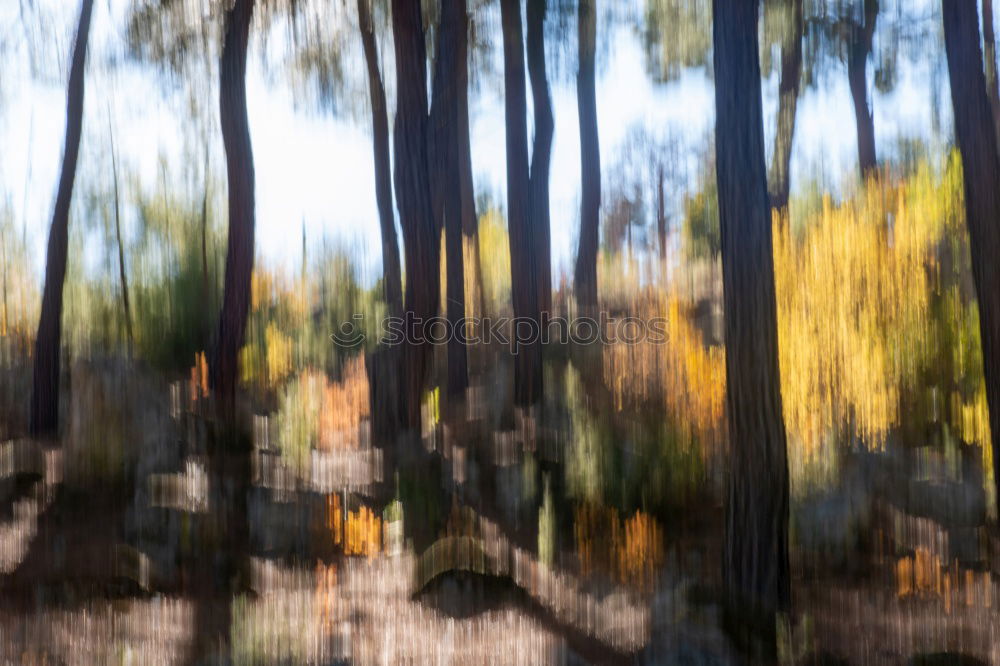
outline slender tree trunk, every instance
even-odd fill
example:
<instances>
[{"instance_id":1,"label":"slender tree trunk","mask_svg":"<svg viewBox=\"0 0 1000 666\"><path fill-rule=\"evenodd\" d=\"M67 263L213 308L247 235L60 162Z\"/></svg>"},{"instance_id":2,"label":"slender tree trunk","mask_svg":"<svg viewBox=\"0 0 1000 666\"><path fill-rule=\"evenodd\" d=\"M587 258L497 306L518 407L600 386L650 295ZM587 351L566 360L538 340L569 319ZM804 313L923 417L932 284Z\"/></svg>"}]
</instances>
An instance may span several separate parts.
<instances>
[{"instance_id":1,"label":"slender tree trunk","mask_svg":"<svg viewBox=\"0 0 1000 666\"><path fill-rule=\"evenodd\" d=\"M554 131L554 120L545 63L544 23L547 9L547 0L527 0L527 63L532 91L534 115L534 136L529 179L530 195L530 208L529 215L535 236L534 247L537 264L538 303L541 313L552 313L552 293L549 186L551 155Z\"/></svg>"},{"instance_id":2,"label":"slender tree trunk","mask_svg":"<svg viewBox=\"0 0 1000 666\"><path fill-rule=\"evenodd\" d=\"M220 63L220 120L227 161L229 225L223 299L218 329L217 348L211 370L211 380L226 411L234 406L235 390L239 375L239 351L243 344L250 305L255 236L255 175L247 114L245 76L249 33L255 0L237 0L226 13L224 42Z\"/></svg>"},{"instance_id":3,"label":"slender tree trunk","mask_svg":"<svg viewBox=\"0 0 1000 666\"><path fill-rule=\"evenodd\" d=\"M534 253L536 240L529 209L529 172L527 142L527 111L523 32L519 0L501 0L501 14L503 39L507 168L507 209L512 278L512 298L514 315L518 322L516 327L524 340L531 337L531 326L538 333L540 324L536 264ZM523 347L516 348L514 400L518 406L531 406L541 398L542 378L539 335L535 334Z\"/></svg>"},{"instance_id":4,"label":"slender tree trunk","mask_svg":"<svg viewBox=\"0 0 1000 666\"><path fill-rule=\"evenodd\" d=\"M202 274L202 317L203 325L202 329L203 341L208 342L210 324L208 315L210 311L209 306L211 296L210 290L207 240L209 193L209 174L210 164L207 131L205 139L205 151L203 167L203 192L201 212L201 252Z\"/></svg>"},{"instance_id":5,"label":"slender tree trunk","mask_svg":"<svg viewBox=\"0 0 1000 666\"><path fill-rule=\"evenodd\" d=\"M765 168L757 29L759 1L755 0L713 0L716 119L716 163L722 251L726 348L728 430L730 445L724 554L724 580L730 605L746 618L760 618L765 643L774 644L774 612L788 608L790 599L787 534L788 508L788 471L779 377L772 237Z\"/></svg>"},{"instance_id":6,"label":"slender tree trunk","mask_svg":"<svg viewBox=\"0 0 1000 666\"><path fill-rule=\"evenodd\" d=\"M395 119L395 187L403 234L406 272L404 307L407 315L420 324L438 315L440 294L440 230L434 216L429 178L426 61L426 48L419 0L392 0L392 16L396 66L397 108ZM409 427L420 428L420 400L429 365L431 348L424 342L410 337L405 349L406 420Z\"/></svg>"},{"instance_id":7,"label":"slender tree trunk","mask_svg":"<svg viewBox=\"0 0 1000 666\"><path fill-rule=\"evenodd\" d=\"M956 139L962 157L966 216L969 233L973 276L978 296L980 331L986 392L992 437L994 476L995 483L1000 482L1000 265L997 260L1000 255L1000 181L1000 159L993 131L992 119L982 67L976 0L942 0L945 46L950 77Z\"/></svg>"},{"instance_id":8,"label":"slender tree trunk","mask_svg":"<svg viewBox=\"0 0 1000 666\"><path fill-rule=\"evenodd\" d=\"M465 304L465 277L463 243L462 199L460 165L459 89L462 84L462 64L467 61L468 18L465 0L442 0L434 74L431 117L431 133L432 174L439 224L445 231L446 261L446 315L453 334L449 337L447 348L448 365L447 392L453 396L463 394L468 385L467 351L464 332Z\"/></svg>"},{"instance_id":9,"label":"slender tree trunk","mask_svg":"<svg viewBox=\"0 0 1000 666\"><path fill-rule=\"evenodd\" d=\"M231 604L218 605L216 598L231 598L244 585L250 540L247 496L251 480L250 443L239 422L235 401L236 388L239 377L239 351L243 345L250 308L255 241L255 172L247 112L245 79L249 36L255 0L235 0L225 13L223 47L220 59L220 122L225 151L228 188L228 237L223 296L215 348L210 357L209 380L216 393L222 418L208 445L209 489L213 496L214 518L221 537L218 556L211 562L208 574L215 587L213 595L203 599L196 613L204 649L211 650L219 636L228 645L231 625Z\"/></svg>"},{"instance_id":10,"label":"slender tree trunk","mask_svg":"<svg viewBox=\"0 0 1000 666\"><path fill-rule=\"evenodd\" d=\"M864 25L854 24L851 29L850 40L848 47L848 76L855 111L860 172L863 180L875 174L877 166L873 117L867 94L867 61L872 49L872 42L879 8L877 0L864 0Z\"/></svg>"},{"instance_id":11,"label":"slender tree trunk","mask_svg":"<svg viewBox=\"0 0 1000 666\"><path fill-rule=\"evenodd\" d=\"M656 217L659 257L661 263L666 261L667 239L667 231L665 205L665 178L664 167L661 162L657 168L657 219Z\"/></svg>"},{"instance_id":12,"label":"slender tree trunk","mask_svg":"<svg viewBox=\"0 0 1000 666\"><path fill-rule=\"evenodd\" d=\"M801 79L803 22L802 0L791 0L792 10L792 30L782 47L782 67L779 88L779 105L774 147L769 174L769 187L771 206L776 209L787 208L790 189L790 161L794 135L797 105Z\"/></svg>"},{"instance_id":13,"label":"slender tree trunk","mask_svg":"<svg viewBox=\"0 0 1000 666\"><path fill-rule=\"evenodd\" d=\"M388 121L385 91L379 65L377 45L369 5L370 0L357 0L359 23L367 69L372 117L374 162L377 206L379 214L382 248L384 295L390 317L402 317L402 297L401 272L392 196Z\"/></svg>"},{"instance_id":14,"label":"slender tree trunk","mask_svg":"<svg viewBox=\"0 0 1000 666\"><path fill-rule=\"evenodd\" d=\"M109 115L109 133L112 164L114 199L115 231L116 235L119 271L121 295L127 335L129 357L133 357L134 342L129 294L120 221L120 201L117 162L113 131Z\"/></svg>"},{"instance_id":15,"label":"slender tree trunk","mask_svg":"<svg viewBox=\"0 0 1000 666\"><path fill-rule=\"evenodd\" d=\"M983 14L985 58L985 78L992 116L994 131L998 145L1000 145L1000 83L998 83L996 45L992 4L992 0L983 0Z\"/></svg>"},{"instance_id":16,"label":"slender tree trunk","mask_svg":"<svg viewBox=\"0 0 1000 666\"><path fill-rule=\"evenodd\" d=\"M594 0L580 0L578 17L579 65L577 84L581 153L581 211L580 234L575 273L575 287L578 304L584 309L596 307L598 290L597 279L597 259L599 240L599 220L601 197L601 173L596 101L595 59L596 39L596 10Z\"/></svg>"},{"instance_id":17,"label":"slender tree trunk","mask_svg":"<svg viewBox=\"0 0 1000 666\"><path fill-rule=\"evenodd\" d=\"M82 0L80 15L68 83L66 129L63 161L47 247L46 271L41 310L36 338L29 429L34 436L54 434L58 427L62 299L67 260L68 224L82 129L86 55L93 5L93 0Z\"/></svg>"}]
</instances>

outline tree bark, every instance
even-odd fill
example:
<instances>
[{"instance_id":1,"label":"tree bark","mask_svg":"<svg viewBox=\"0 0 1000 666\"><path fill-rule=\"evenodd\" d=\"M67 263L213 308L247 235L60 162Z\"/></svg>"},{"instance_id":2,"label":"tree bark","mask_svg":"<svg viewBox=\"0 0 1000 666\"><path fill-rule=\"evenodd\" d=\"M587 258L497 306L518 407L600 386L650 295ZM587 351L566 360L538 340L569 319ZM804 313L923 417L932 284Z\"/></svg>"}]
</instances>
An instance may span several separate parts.
<instances>
[{"instance_id":1,"label":"tree bark","mask_svg":"<svg viewBox=\"0 0 1000 666\"><path fill-rule=\"evenodd\" d=\"M532 90L535 131L532 150L529 180L529 215L534 232L534 252L536 256L538 296L539 309L543 313L552 313L552 293L549 184L551 156L554 131L554 120L545 62L544 24L547 8L547 0L527 0L527 66Z\"/></svg>"},{"instance_id":2,"label":"tree bark","mask_svg":"<svg viewBox=\"0 0 1000 666\"><path fill-rule=\"evenodd\" d=\"M62 299L67 260L68 224L82 129L86 56L93 4L93 0L82 0L67 89L67 115L63 162L48 241L45 279L40 316L36 338L29 429L32 435L52 435L58 428Z\"/></svg>"},{"instance_id":3,"label":"tree bark","mask_svg":"<svg viewBox=\"0 0 1000 666\"><path fill-rule=\"evenodd\" d=\"M713 0L716 119L716 161L724 293L727 387L727 411L730 448L724 553L724 580L730 605L747 618L760 618L764 641L773 645L774 613L790 606L787 533L788 509L788 470L779 376L772 236L764 155L757 29L759 1L755 0Z\"/></svg>"},{"instance_id":4,"label":"tree bark","mask_svg":"<svg viewBox=\"0 0 1000 666\"><path fill-rule=\"evenodd\" d=\"M664 167L661 162L657 167L657 215L656 219L657 229L659 258L661 262L665 262L666 258L667 244L667 230L665 204L665 178Z\"/></svg>"},{"instance_id":5,"label":"tree bark","mask_svg":"<svg viewBox=\"0 0 1000 666\"><path fill-rule=\"evenodd\" d=\"M985 60L985 78L992 116L995 137L1000 146L1000 83L998 83L996 45L992 4L992 0L983 0L983 13Z\"/></svg>"},{"instance_id":6,"label":"tree bark","mask_svg":"<svg viewBox=\"0 0 1000 666\"><path fill-rule=\"evenodd\" d=\"M472 278L476 291L475 295L467 295L467 298L475 298L474 309L477 316L482 316L485 302L480 251L478 240L478 215L476 210L474 182L471 153L471 129L469 115L469 87L468 54L460 63L460 83L458 93L459 125L459 169L462 209L462 224L465 241L470 244L472 264ZM465 44L468 52L468 29Z\"/></svg>"},{"instance_id":7,"label":"tree bark","mask_svg":"<svg viewBox=\"0 0 1000 666\"><path fill-rule=\"evenodd\" d=\"M419 0L392 0L392 15L396 68L397 102L394 131L395 147L394 182L403 235L406 272L404 311L416 322L425 322L438 314L440 294L440 229L435 221L429 179L426 62L426 48ZM407 426L420 429L420 401L430 359L430 349L426 342L409 337L405 345L404 379Z\"/></svg>"},{"instance_id":8,"label":"tree bark","mask_svg":"<svg viewBox=\"0 0 1000 666\"><path fill-rule=\"evenodd\" d=\"M772 209L783 209L787 207L790 193L790 161L794 135L797 106L800 87L802 56L803 19L802 0L791 0L793 29L782 47L782 67L779 85L779 104L774 146L769 175L769 189Z\"/></svg>"},{"instance_id":9,"label":"tree bark","mask_svg":"<svg viewBox=\"0 0 1000 666\"><path fill-rule=\"evenodd\" d=\"M992 438L994 475L995 483L1000 481L1000 265L996 262L1000 254L1000 228L996 225L1000 217L1000 159L993 131L992 119L982 67L976 0L942 0L945 46L950 77L956 139L963 165L966 218L969 232L973 276L978 298L983 368Z\"/></svg>"},{"instance_id":10,"label":"tree bark","mask_svg":"<svg viewBox=\"0 0 1000 666\"><path fill-rule=\"evenodd\" d=\"M529 335L529 327L534 326L537 332L540 325L536 264L534 253L536 240L529 209L529 171L527 141L527 121L525 68L520 5L519 0L501 0L501 14L503 38L507 172L507 218L510 243L512 304L517 328ZM532 406L541 398L542 374L540 351L540 336L536 335L526 345L516 348L515 361L514 401L517 406Z\"/></svg>"},{"instance_id":11,"label":"tree bark","mask_svg":"<svg viewBox=\"0 0 1000 666\"><path fill-rule=\"evenodd\" d=\"M239 375L239 351L244 343L246 326L250 308L252 275L255 243L255 178L252 149L247 113L245 76L249 33L255 0L235 0L233 6L226 11L224 44L220 60L220 120L226 156L228 184L228 206L229 224L223 298L218 330L217 346L209 377L227 413L234 407L235 390Z\"/></svg>"},{"instance_id":12,"label":"tree bark","mask_svg":"<svg viewBox=\"0 0 1000 666\"><path fill-rule=\"evenodd\" d=\"M594 0L579 0L578 29L579 66L577 84L581 153L581 215L579 244L575 270L575 288L578 304L585 309L595 308L597 304L597 259L599 240L599 218L601 198L601 173L596 101L595 59L596 39L596 12Z\"/></svg>"},{"instance_id":13,"label":"tree bark","mask_svg":"<svg viewBox=\"0 0 1000 666\"><path fill-rule=\"evenodd\" d=\"M385 91L379 64L377 47L369 4L370 0L357 0L359 24L367 70L372 117L374 166L376 189L376 199L379 216L382 248L383 272L383 292L390 317L402 317L402 298L401 271L393 205L389 145L389 134Z\"/></svg>"},{"instance_id":14,"label":"tree bark","mask_svg":"<svg viewBox=\"0 0 1000 666\"><path fill-rule=\"evenodd\" d=\"M134 342L129 294L120 222L120 207L119 184L116 153L112 126L109 115L109 134L112 166L114 201L115 229L117 245L118 263L122 302L127 334L129 358L133 357Z\"/></svg>"},{"instance_id":15,"label":"tree bark","mask_svg":"<svg viewBox=\"0 0 1000 666\"><path fill-rule=\"evenodd\" d=\"M850 42L848 46L848 73L856 120L860 176L865 179L875 174L877 166L873 117L869 104L867 93L867 61L872 49L872 42L879 8L877 0L864 0L864 12L863 25L852 24L850 31Z\"/></svg>"},{"instance_id":16,"label":"tree bark","mask_svg":"<svg viewBox=\"0 0 1000 666\"><path fill-rule=\"evenodd\" d=\"M467 62L468 17L465 0L442 0L432 94L431 125L432 178L438 223L445 231L446 261L446 314L452 334L447 343L448 372L447 379L447 394L454 396L463 394L468 385L467 351L464 331L465 301L462 201L460 166L459 88L462 84L462 64Z\"/></svg>"}]
</instances>

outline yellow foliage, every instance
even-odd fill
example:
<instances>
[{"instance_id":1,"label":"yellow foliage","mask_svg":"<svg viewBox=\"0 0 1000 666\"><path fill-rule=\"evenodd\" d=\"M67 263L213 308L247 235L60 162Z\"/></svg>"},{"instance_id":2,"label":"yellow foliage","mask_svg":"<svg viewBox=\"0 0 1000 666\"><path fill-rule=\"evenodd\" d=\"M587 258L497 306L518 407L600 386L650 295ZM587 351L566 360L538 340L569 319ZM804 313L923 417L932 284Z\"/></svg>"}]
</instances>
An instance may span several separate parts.
<instances>
[{"instance_id":1,"label":"yellow foliage","mask_svg":"<svg viewBox=\"0 0 1000 666\"><path fill-rule=\"evenodd\" d=\"M382 522L380 517L363 505L357 512L348 511L347 516L345 533L344 554L349 555L359 555L371 558L379 554L381 550Z\"/></svg>"},{"instance_id":2,"label":"yellow foliage","mask_svg":"<svg viewBox=\"0 0 1000 666\"><path fill-rule=\"evenodd\" d=\"M509 241L505 221L498 209L490 208L480 217L478 231L482 272L482 282L485 314L498 314L508 309L510 304L511 272Z\"/></svg>"},{"instance_id":3,"label":"yellow foliage","mask_svg":"<svg viewBox=\"0 0 1000 666\"><path fill-rule=\"evenodd\" d=\"M643 291L639 302L633 306L638 317L648 323L657 319L663 322L665 343L644 339L634 345L620 340L603 347L603 377L611 390L618 410L654 399L662 402L668 416L682 431L686 430L700 441L705 451L717 451L722 442L724 427L725 383L725 353L721 347L706 347L699 332L692 323L688 309L674 290L664 294L650 288Z\"/></svg>"},{"instance_id":4,"label":"yellow foliage","mask_svg":"<svg viewBox=\"0 0 1000 666\"><path fill-rule=\"evenodd\" d=\"M939 180L926 167L904 183L872 181L855 199L835 207L826 198L821 211L808 220L801 235L792 232L786 218L774 216L774 252L782 394L792 457L806 463L817 461L825 441L836 441L845 430L875 449L884 445L887 433L900 424L900 400L905 391L919 389L920 370L934 363L943 351L933 319L932 296L941 292L942 274L938 250L946 240L965 238L961 214L961 175L953 162ZM988 441L985 399L966 403L956 394L954 408L964 440L981 443Z\"/></svg>"}]
</instances>

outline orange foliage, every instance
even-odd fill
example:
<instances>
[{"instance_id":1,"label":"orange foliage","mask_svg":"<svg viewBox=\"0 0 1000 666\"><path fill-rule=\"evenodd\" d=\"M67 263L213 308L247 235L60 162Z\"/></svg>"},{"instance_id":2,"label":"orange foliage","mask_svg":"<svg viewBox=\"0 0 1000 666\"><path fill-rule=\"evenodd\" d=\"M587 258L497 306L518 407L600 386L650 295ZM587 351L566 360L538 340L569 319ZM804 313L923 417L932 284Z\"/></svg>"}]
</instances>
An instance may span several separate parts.
<instances>
[{"instance_id":1,"label":"orange foliage","mask_svg":"<svg viewBox=\"0 0 1000 666\"><path fill-rule=\"evenodd\" d=\"M699 332L692 323L689 311L676 293L663 294L650 288L643 291L634 307L634 315L648 323L657 318L665 321L665 343L646 340L633 344L618 341L604 347L604 378L612 392L618 410L630 406L648 406L650 402L662 404L668 415L680 429L696 437L706 451L717 451L722 442L724 423L725 387L725 355L722 347L706 347Z\"/></svg>"},{"instance_id":2,"label":"orange foliage","mask_svg":"<svg viewBox=\"0 0 1000 666\"><path fill-rule=\"evenodd\" d=\"M335 545L342 545L344 555L357 555L373 557L379 554L382 549L382 519L366 506L360 507L357 512L349 511L344 515L339 495L330 492L327 496L327 518L326 523ZM344 517L346 524L342 526Z\"/></svg>"},{"instance_id":3,"label":"orange foliage","mask_svg":"<svg viewBox=\"0 0 1000 666\"><path fill-rule=\"evenodd\" d=\"M656 573L664 558L662 532L656 521L649 515L639 511L623 521L615 509L592 504L580 504L574 511L574 530L577 550L582 572L586 576L600 571L609 573L614 580L641 589L647 589L654 581Z\"/></svg>"}]
</instances>

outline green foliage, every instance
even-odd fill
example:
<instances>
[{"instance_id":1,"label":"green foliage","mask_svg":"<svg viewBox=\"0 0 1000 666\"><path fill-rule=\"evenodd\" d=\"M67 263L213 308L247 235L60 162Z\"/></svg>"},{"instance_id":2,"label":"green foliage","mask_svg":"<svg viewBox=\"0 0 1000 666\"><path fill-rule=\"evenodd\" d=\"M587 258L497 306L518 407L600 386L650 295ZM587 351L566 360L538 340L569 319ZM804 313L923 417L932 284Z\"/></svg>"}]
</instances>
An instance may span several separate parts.
<instances>
[{"instance_id":1,"label":"green foliage","mask_svg":"<svg viewBox=\"0 0 1000 666\"><path fill-rule=\"evenodd\" d=\"M701 189L692 196L686 197L684 205L684 219L682 229L685 252L689 258L712 259L721 252L721 236L719 222L718 195L713 170L709 168L702 180Z\"/></svg>"},{"instance_id":2,"label":"green foliage","mask_svg":"<svg viewBox=\"0 0 1000 666\"><path fill-rule=\"evenodd\" d=\"M688 67L707 67L711 51L711 20L712 9L710 0L645 0L645 42L647 69L654 78L661 81L672 81L678 77L681 69Z\"/></svg>"}]
</instances>

